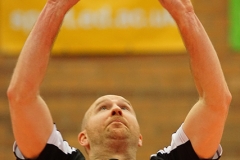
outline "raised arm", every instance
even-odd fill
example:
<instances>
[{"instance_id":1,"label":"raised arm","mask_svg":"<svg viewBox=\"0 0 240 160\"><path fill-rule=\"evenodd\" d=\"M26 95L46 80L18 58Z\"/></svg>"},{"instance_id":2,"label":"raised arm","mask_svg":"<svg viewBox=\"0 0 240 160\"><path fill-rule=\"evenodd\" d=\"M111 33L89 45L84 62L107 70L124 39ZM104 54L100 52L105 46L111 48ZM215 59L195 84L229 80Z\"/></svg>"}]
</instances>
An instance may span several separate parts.
<instances>
[{"instance_id":1,"label":"raised arm","mask_svg":"<svg viewBox=\"0 0 240 160\"><path fill-rule=\"evenodd\" d=\"M47 106L40 96L39 93L39 88L44 77L48 64L50 52L66 12L79 1L77 0L48 0L32 30L21 52L8 89L8 96L10 107L11 118L12 122L14 135L17 143L21 151L26 158L36 158L45 146L53 128L53 122Z\"/></svg>"},{"instance_id":2,"label":"raised arm","mask_svg":"<svg viewBox=\"0 0 240 160\"><path fill-rule=\"evenodd\" d=\"M192 143L194 149L200 158L211 158L216 151L221 140L222 135L231 99L231 95L228 88L215 50L210 40L201 23L194 12L194 10L190 0L159 0L162 5L166 8L175 20L179 28L182 37L190 57L190 64L192 72L199 95L199 100L193 107L187 116L184 123L183 128L184 131Z\"/></svg>"}]
</instances>

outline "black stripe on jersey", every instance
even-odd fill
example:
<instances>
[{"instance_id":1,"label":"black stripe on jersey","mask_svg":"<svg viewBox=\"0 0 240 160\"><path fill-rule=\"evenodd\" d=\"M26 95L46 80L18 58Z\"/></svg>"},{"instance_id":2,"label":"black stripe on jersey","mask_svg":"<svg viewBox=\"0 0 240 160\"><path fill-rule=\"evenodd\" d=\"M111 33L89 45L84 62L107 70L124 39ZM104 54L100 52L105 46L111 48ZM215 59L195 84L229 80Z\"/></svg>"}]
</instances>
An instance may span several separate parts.
<instances>
[{"instance_id":1,"label":"black stripe on jersey","mask_svg":"<svg viewBox=\"0 0 240 160\"><path fill-rule=\"evenodd\" d=\"M76 149L78 150L74 151L70 154L65 154L64 152L54 145L50 144L47 144L44 149L36 160L85 160L84 156L83 155L80 151L80 150ZM17 158L17 160L22 160L18 158ZM27 159L25 160L29 160L31 159Z\"/></svg>"}]
</instances>

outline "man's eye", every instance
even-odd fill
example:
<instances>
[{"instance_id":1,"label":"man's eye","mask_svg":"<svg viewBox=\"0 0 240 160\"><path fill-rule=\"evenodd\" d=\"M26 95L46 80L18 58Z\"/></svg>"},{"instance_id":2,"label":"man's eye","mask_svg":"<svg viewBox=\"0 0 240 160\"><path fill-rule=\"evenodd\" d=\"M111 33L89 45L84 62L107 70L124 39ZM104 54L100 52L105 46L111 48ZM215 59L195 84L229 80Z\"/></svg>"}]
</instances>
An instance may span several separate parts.
<instances>
[{"instance_id":1,"label":"man's eye","mask_svg":"<svg viewBox=\"0 0 240 160\"><path fill-rule=\"evenodd\" d=\"M101 105L100 110L107 110L107 107L106 106L102 106Z\"/></svg>"},{"instance_id":2,"label":"man's eye","mask_svg":"<svg viewBox=\"0 0 240 160\"><path fill-rule=\"evenodd\" d=\"M127 110L129 109L125 106L122 106L121 109L123 110Z\"/></svg>"}]
</instances>

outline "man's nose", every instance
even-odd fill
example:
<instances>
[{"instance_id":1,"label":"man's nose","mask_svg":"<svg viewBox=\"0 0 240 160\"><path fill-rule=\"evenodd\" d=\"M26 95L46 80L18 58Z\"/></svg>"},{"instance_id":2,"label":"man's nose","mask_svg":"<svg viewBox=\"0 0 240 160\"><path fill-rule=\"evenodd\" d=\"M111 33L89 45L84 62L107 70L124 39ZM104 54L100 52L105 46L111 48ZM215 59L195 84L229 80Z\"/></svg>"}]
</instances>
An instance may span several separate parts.
<instances>
[{"instance_id":1,"label":"man's nose","mask_svg":"<svg viewBox=\"0 0 240 160\"><path fill-rule=\"evenodd\" d=\"M113 116L116 115L122 116L122 111L120 107L116 105L114 105L112 109L111 115Z\"/></svg>"}]
</instances>

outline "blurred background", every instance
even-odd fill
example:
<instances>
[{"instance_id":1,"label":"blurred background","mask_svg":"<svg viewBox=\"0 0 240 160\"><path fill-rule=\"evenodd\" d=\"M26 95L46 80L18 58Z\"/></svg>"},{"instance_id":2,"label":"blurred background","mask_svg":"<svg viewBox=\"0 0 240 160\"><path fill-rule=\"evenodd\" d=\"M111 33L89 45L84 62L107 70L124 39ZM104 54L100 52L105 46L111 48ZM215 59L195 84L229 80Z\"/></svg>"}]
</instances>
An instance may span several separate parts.
<instances>
[{"instance_id":1,"label":"blurred background","mask_svg":"<svg viewBox=\"0 0 240 160\"><path fill-rule=\"evenodd\" d=\"M50 108L54 120L64 137L73 146L81 150L85 154L84 149L77 143L77 137L83 115L89 106L100 96L107 94L115 94L123 96L131 102L137 114L143 136L143 147L139 148L137 159L149 159L150 155L170 144L171 135L180 126L188 112L198 98L189 67L189 60L174 22L166 11L156 1L150 2L142 0L123 1L118 0L112 1L103 0L95 2L91 0L83 0L72 9L66 17L61 31L54 47L46 77L41 88L41 94ZM240 50L240 0L224 0L220 2L216 0L200 1L192 0L196 13L203 24L218 53L226 79L233 97L230 110L221 144L224 150L222 160L238 160L240 156L240 107ZM46 1L39 2L27 0L22 0L21 2L0 0L0 145L0 159L8 160L15 159L12 152L13 137L6 93L7 88L21 48L41 9ZM41 120L41 117L36 117L36 120Z\"/></svg>"}]
</instances>

